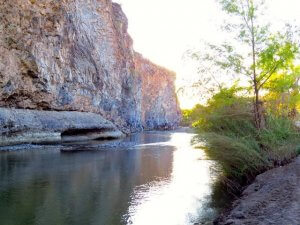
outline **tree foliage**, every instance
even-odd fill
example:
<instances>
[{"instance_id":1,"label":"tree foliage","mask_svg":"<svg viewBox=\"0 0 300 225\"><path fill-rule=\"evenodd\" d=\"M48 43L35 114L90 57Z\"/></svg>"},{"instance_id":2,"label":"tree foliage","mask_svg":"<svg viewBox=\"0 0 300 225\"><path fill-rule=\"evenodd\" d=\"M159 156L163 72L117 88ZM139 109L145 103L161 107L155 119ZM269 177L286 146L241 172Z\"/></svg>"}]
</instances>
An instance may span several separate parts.
<instances>
[{"instance_id":1,"label":"tree foliage","mask_svg":"<svg viewBox=\"0 0 300 225\"><path fill-rule=\"evenodd\" d=\"M284 33L272 33L269 24L264 19L264 1L254 0L216 0L223 10L230 18L224 23L223 30L229 34L229 38L219 45L211 44L207 44L209 51L204 53L200 52L194 52L190 54L192 58L198 60L202 67L207 65L211 65L199 71L205 72L212 70L214 71L209 74L210 80L223 80L217 77L232 75L236 80L247 81L249 85L247 90L249 91L249 96L253 96L253 116L258 129L262 128L264 125L262 93L270 86L270 80L274 81L274 77L278 77L278 74L283 74L293 69L295 60L299 51L298 44L295 42L289 25ZM216 90L220 90L225 85L218 83ZM216 68L218 68L218 74L216 74Z\"/></svg>"}]
</instances>

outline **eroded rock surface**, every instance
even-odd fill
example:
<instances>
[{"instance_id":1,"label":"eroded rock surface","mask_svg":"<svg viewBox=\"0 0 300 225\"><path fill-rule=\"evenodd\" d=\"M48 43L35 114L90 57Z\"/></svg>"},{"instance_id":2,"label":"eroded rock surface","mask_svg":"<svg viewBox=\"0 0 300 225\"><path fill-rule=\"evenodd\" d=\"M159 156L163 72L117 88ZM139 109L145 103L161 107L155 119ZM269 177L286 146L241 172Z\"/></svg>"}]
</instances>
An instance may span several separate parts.
<instances>
[{"instance_id":1,"label":"eroded rock surface","mask_svg":"<svg viewBox=\"0 0 300 225\"><path fill-rule=\"evenodd\" d=\"M91 112L99 114L115 124L126 133L142 130L143 126L147 128L156 128L164 124L170 127L176 125L179 119L173 86L173 74L170 79L165 71L160 79L164 85L159 86L164 89L147 96L144 102L142 93L146 93L145 89L154 86L151 79L147 80L147 74L136 73L136 66L140 67L135 62L131 39L127 32L127 19L118 4L113 3L109 0L70 0L66 1L48 0L0 0L0 106L26 109L45 110ZM169 113L159 112L160 108ZM145 106L145 101L152 105ZM150 67L154 67L151 63Z\"/></svg>"},{"instance_id":2,"label":"eroded rock surface","mask_svg":"<svg viewBox=\"0 0 300 225\"><path fill-rule=\"evenodd\" d=\"M245 190L241 199L234 203L234 208L229 214L220 224L247 225L284 225L282 224L298 225L300 220L300 156L294 162L286 166L273 169L262 174L257 177L254 183Z\"/></svg>"},{"instance_id":3,"label":"eroded rock surface","mask_svg":"<svg viewBox=\"0 0 300 225\"><path fill-rule=\"evenodd\" d=\"M68 142L83 141L99 139L111 139L123 137L123 133L119 131L113 123L105 119L98 114L81 112L68 112L64 111L60 112L14 109L10 109L0 108L0 146L16 145L19 144L30 143L34 144Z\"/></svg>"},{"instance_id":4,"label":"eroded rock surface","mask_svg":"<svg viewBox=\"0 0 300 225\"><path fill-rule=\"evenodd\" d=\"M175 73L152 63L148 60L144 58L141 54L135 53L134 59L135 61L136 70L139 76L141 76L142 86L142 118L143 127L150 129L160 128L161 129L171 129L178 126L180 122L181 117L181 113L175 90L175 85L174 85L176 77Z\"/></svg>"}]
</instances>

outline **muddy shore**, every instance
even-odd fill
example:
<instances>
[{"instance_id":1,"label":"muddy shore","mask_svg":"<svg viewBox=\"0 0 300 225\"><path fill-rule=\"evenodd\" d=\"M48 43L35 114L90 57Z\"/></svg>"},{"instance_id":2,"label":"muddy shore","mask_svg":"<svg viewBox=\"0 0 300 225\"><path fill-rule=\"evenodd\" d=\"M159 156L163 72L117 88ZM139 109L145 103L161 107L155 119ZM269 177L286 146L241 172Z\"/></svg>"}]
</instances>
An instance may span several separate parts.
<instances>
[{"instance_id":1,"label":"muddy shore","mask_svg":"<svg viewBox=\"0 0 300 225\"><path fill-rule=\"evenodd\" d=\"M300 155L293 162L287 165L270 170L262 174L257 176L254 182L244 190L240 199L234 202L232 210L228 213L222 216L216 224L227 225L267 225L271 224L282 225L284 224L289 225L297 225L300 221Z\"/></svg>"}]
</instances>

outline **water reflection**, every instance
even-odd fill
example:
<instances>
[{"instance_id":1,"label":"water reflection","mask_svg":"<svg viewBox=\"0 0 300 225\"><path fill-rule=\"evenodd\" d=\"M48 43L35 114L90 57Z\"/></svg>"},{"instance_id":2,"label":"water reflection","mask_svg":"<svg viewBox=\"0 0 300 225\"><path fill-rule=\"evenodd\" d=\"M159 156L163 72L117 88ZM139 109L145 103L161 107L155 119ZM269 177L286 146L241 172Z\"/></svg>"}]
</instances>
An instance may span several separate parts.
<instances>
[{"instance_id":1,"label":"water reflection","mask_svg":"<svg viewBox=\"0 0 300 225\"><path fill-rule=\"evenodd\" d=\"M29 225L33 224L46 225L111 225L126 224L145 225L149 224L161 225L190 224L213 217L215 210L207 205L210 200L210 162L204 159L202 151L192 149L190 145L192 134L182 133L154 132L132 136L124 141L131 147L114 150L106 150L75 153L62 153L59 148L48 147L38 150L0 153L0 223L7 225Z\"/></svg>"},{"instance_id":2,"label":"water reflection","mask_svg":"<svg viewBox=\"0 0 300 225\"><path fill-rule=\"evenodd\" d=\"M173 166L171 176L166 179L150 183L135 187L134 191L131 197L131 204L128 211L128 214L124 216L128 224L141 225L151 225L155 224L160 225L173 224L171 225L193 224L199 221L199 217L204 221L213 218L215 210L206 206L209 201L211 180L210 171L211 162L206 160L203 151L196 150L191 147L190 142L193 134L181 133L174 133L168 144L176 147L173 156Z\"/></svg>"}]
</instances>

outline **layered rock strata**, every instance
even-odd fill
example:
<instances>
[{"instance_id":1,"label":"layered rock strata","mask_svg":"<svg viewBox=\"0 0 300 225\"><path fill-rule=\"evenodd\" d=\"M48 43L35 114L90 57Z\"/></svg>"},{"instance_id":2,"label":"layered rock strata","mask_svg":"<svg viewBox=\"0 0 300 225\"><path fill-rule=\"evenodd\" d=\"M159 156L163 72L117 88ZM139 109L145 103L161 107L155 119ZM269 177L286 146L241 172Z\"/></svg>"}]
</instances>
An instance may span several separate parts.
<instances>
[{"instance_id":1,"label":"layered rock strata","mask_svg":"<svg viewBox=\"0 0 300 225\"><path fill-rule=\"evenodd\" d=\"M173 73L169 77L167 72L158 68L155 75L147 78L148 71L140 68L144 68L146 63L155 71L155 66L149 62L136 59L132 46L132 41L127 32L127 20L119 5L107 0L70 0L66 1L48 0L0 0L0 107L38 110L91 112L95 113L112 122L125 133L135 132L144 129L168 128L177 126L180 117L173 83L174 79ZM161 85L156 86L156 79L160 79ZM147 74L143 74L145 70Z\"/></svg>"},{"instance_id":2,"label":"layered rock strata","mask_svg":"<svg viewBox=\"0 0 300 225\"><path fill-rule=\"evenodd\" d=\"M97 139L113 139L123 137L124 134L117 129L114 124L106 120L99 115L93 113L77 112L63 112L45 111L14 109L10 109L0 108L0 146L16 145L28 143L35 144L52 143L71 142L92 140Z\"/></svg>"}]
</instances>

